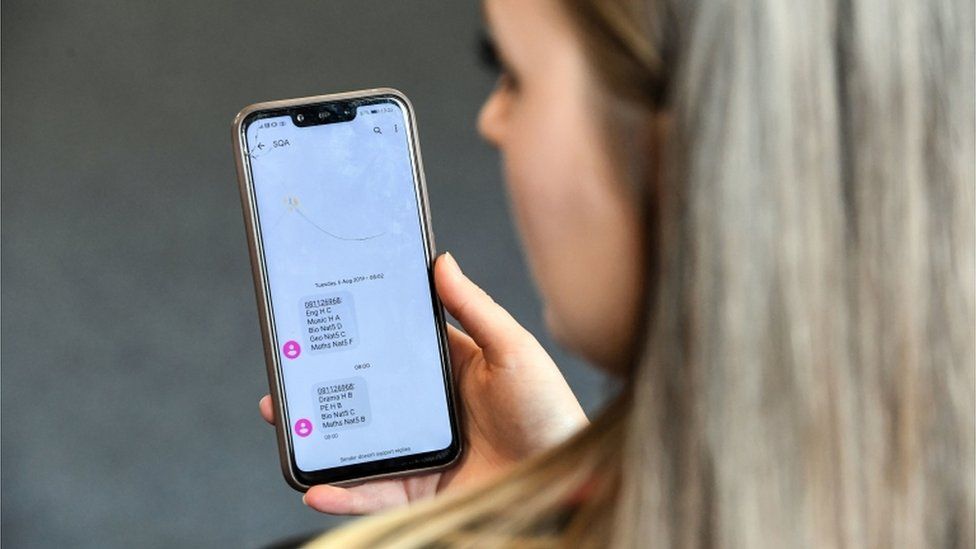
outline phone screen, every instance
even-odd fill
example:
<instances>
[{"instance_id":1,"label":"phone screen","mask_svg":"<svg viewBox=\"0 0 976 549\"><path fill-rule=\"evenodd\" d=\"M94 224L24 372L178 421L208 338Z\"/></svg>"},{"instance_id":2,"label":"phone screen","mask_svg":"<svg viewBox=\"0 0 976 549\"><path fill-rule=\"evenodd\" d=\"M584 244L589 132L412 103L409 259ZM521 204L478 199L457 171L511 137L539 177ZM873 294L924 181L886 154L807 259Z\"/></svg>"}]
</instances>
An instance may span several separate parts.
<instances>
[{"instance_id":1,"label":"phone screen","mask_svg":"<svg viewBox=\"0 0 976 549\"><path fill-rule=\"evenodd\" d=\"M401 458L447 451L455 442L437 317L432 296L421 204L412 155L409 121L402 105L391 98L344 104L356 114L350 120L301 126L295 112L256 118L243 127L248 155L273 321L273 341L278 353L288 426L296 469L306 473L373 462L393 463Z\"/></svg>"}]
</instances>

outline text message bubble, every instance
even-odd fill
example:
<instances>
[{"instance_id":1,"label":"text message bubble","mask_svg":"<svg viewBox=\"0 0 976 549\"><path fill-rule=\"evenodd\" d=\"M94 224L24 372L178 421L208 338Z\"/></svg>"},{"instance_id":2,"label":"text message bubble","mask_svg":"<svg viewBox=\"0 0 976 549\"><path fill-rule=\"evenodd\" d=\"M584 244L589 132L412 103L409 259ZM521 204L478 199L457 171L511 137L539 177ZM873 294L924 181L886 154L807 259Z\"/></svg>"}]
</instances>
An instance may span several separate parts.
<instances>
[{"instance_id":1,"label":"text message bubble","mask_svg":"<svg viewBox=\"0 0 976 549\"><path fill-rule=\"evenodd\" d=\"M368 392L365 380L359 377L354 377L316 385L313 389L313 396L316 413L315 417L319 425L318 432L324 435L337 431L363 427L371 423L371 415Z\"/></svg>"},{"instance_id":2,"label":"text message bubble","mask_svg":"<svg viewBox=\"0 0 976 549\"><path fill-rule=\"evenodd\" d=\"M352 295L348 292L343 291L326 294L310 296L303 299L300 305L304 338L309 352L316 353L351 349L358 345L359 339Z\"/></svg>"}]
</instances>

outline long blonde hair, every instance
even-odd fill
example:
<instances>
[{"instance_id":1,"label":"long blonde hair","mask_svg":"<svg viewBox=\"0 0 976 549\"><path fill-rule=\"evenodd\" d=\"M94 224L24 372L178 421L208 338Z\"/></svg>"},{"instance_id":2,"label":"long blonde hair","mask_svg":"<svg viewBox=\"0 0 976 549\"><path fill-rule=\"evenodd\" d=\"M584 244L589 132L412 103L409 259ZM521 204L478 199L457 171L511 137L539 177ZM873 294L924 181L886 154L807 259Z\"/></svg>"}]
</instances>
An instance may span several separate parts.
<instances>
[{"instance_id":1,"label":"long blonde hair","mask_svg":"<svg viewBox=\"0 0 976 549\"><path fill-rule=\"evenodd\" d=\"M650 261L644 336L625 390L585 431L485 488L452 495L363 521L321 540L336 546L527 546L972 547L974 543L974 341L976 334L974 315L974 14L971 0L914 2L892 0L688 2L660 0L565 0L603 88L621 102L670 113L669 145L663 152L663 182L651 188L643 182Z\"/></svg>"}]
</instances>

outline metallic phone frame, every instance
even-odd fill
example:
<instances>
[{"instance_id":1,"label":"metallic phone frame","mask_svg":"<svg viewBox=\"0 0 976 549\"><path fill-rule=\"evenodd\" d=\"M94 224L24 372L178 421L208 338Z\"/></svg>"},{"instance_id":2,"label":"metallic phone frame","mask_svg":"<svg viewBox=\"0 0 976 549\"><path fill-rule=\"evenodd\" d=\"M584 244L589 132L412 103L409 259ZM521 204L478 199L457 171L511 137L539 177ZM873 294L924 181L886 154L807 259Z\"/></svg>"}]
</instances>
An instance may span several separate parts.
<instances>
[{"instance_id":1,"label":"metallic phone frame","mask_svg":"<svg viewBox=\"0 0 976 549\"><path fill-rule=\"evenodd\" d=\"M416 197L418 205L429 277L432 281L433 260L437 256L431 225L426 186L413 107L408 98L400 91L392 88L375 88L356 91L258 103L247 106L235 116L232 126L236 168L258 310L274 416L279 459L283 475L290 486L304 492L310 487L299 480L292 467L293 450L282 381L281 358L274 343L276 334L271 310L269 286L265 265L263 244L256 214L257 210L243 124L248 117L256 112L277 110L336 101L379 98L389 98L399 105L407 120L406 129ZM432 284L431 289L443 371L453 443L458 450L451 460L444 464L366 476L332 483L334 485L351 485L374 479L396 477L446 469L457 463L464 451L460 428L457 397L455 391L443 307Z\"/></svg>"}]
</instances>

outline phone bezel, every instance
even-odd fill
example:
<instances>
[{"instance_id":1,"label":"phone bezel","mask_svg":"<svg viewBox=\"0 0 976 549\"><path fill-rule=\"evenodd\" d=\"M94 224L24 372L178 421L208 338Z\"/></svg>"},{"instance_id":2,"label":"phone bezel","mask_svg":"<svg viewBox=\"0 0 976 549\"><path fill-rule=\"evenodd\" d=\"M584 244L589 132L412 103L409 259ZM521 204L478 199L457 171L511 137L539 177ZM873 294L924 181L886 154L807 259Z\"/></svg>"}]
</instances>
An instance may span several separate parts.
<instances>
[{"instance_id":1,"label":"phone bezel","mask_svg":"<svg viewBox=\"0 0 976 549\"><path fill-rule=\"evenodd\" d=\"M431 226L427 194L413 106L403 93L390 87L259 103L243 108L233 121L233 137L238 180L258 308L262 338L276 425L276 435L282 472L287 482L297 490L304 491L316 484L346 485L374 479L429 472L449 467L459 459L462 449L456 399L447 340L446 323L443 309L435 289L432 271L436 248ZM275 344L276 336L266 267L245 135L248 125L256 120L290 113L310 107L328 104L361 105L391 101L396 103L404 114L408 145L428 270L428 278L445 386L452 438L451 444L442 450L308 472L301 471L295 462L291 432L282 380L281 360Z\"/></svg>"}]
</instances>

